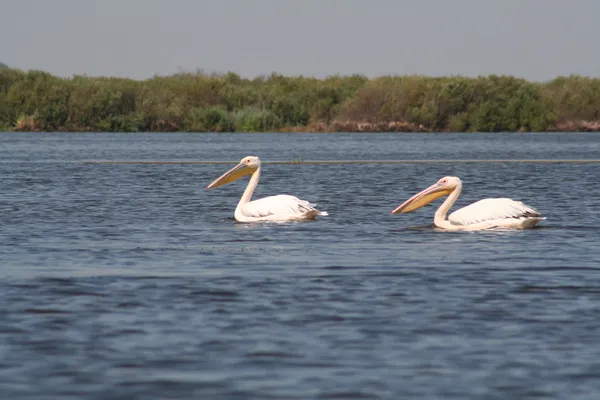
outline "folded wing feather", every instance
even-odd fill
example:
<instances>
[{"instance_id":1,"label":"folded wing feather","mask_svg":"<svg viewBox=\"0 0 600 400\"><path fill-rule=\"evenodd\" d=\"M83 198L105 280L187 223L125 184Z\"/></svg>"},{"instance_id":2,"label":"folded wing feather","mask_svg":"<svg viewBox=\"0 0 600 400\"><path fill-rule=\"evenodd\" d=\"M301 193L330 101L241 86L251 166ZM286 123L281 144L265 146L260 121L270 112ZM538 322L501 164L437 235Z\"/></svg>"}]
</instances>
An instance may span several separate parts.
<instances>
[{"instance_id":1,"label":"folded wing feather","mask_svg":"<svg viewBox=\"0 0 600 400\"><path fill-rule=\"evenodd\" d=\"M478 201L470 205L460 209L452 213L448 216L448 220L454 224L461 225L467 225L490 220L511 218L522 219L520 218L541 217L541 213L534 208L526 205L522 202L513 200L508 198L492 198Z\"/></svg>"},{"instance_id":2,"label":"folded wing feather","mask_svg":"<svg viewBox=\"0 0 600 400\"><path fill-rule=\"evenodd\" d=\"M242 208L242 213L248 217L266 217L272 215L280 215L299 216L304 214L309 211L315 210L309 202L290 195L276 195L252 201L246 204Z\"/></svg>"}]
</instances>

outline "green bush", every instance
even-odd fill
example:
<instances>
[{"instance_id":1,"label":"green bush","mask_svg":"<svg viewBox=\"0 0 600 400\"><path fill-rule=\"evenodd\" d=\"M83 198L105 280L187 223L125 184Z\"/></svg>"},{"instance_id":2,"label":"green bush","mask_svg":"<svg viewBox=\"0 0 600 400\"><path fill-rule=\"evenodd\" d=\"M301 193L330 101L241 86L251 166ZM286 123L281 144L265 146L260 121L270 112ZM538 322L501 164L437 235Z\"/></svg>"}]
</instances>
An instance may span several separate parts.
<instances>
[{"instance_id":1,"label":"green bush","mask_svg":"<svg viewBox=\"0 0 600 400\"><path fill-rule=\"evenodd\" d=\"M230 132L234 131L234 120L230 112L220 106L211 106L213 107L198 108L192 109L185 120L184 123L185 130L192 132Z\"/></svg>"},{"instance_id":2,"label":"green bush","mask_svg":"<svg viewBox=\"0 0 600 400\"><path fill-rule=\"evenodd\" d=\"M275 131L281 127L281 122L278 116L272 111L268 110L248 109L242 109L235 114L235 130L238 132L264 132Z\"/></svg>"},{"instance_id":3,"label":"green bush","mask_svg":"<svg viewBox=\"0 0 600 400\"><path fill-rule=\"evenodd\" d=\"M0 69L0 127L33 126L37 129L51 131L165 131L222 132L233 131L256 132L314 126L338 129L372 123L380 126L412 126L431 131L541 131L571 124L576 130L578 121L600 121L600 79L576 76L560 77L546 83L535 83L513 77L492 75L473 78L462 77L386 76L369 79L361 75L343 76L336 75L321 79L275 74L248 79L233 73L222 74L186 73L155 77L141 81L118 78L76 76L66 79L40 71L23 71L12 69Z\"/></svg>"}]
</instances>

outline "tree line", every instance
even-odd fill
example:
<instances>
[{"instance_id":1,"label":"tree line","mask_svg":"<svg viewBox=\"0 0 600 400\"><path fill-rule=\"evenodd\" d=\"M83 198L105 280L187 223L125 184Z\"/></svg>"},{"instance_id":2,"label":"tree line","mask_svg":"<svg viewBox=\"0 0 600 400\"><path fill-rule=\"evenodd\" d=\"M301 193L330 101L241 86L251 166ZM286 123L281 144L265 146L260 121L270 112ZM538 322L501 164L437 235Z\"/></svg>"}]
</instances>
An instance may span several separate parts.
<instances>
[{"instance_id":1,"label":"tree line","mask_svg":"<svg viewBox=\"0 0 600 400\"><path fill-rule=\"evenodd\" d=\"M6 68L0 70L0 130L45 131L176 132L357 131L443 131L462 132L537 131L600 131L600 79L578 76L559 77L547 82L533 82L510 76L491 75L474 78L464 77L386 76L370 79L362 75L332 76L323 79L275 74L248 79L235 74L179 73L142 80L108 77L75 76L68 78L58 77L43 71L28 71Z\"/></svg>"}]
</instances>

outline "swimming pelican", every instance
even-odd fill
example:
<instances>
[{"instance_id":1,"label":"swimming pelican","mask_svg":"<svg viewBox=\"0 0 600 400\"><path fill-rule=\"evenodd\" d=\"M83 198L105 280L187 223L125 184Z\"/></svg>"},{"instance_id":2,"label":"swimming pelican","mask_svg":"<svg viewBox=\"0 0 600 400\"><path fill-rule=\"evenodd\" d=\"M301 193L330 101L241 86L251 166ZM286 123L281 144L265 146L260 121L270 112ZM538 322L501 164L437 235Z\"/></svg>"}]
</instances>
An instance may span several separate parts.
<instances>
[{"instance_id":1,"label":"swimming pelican","mask_svg":"<svg viewBox=\"0 0 600 400\"><path fill-rule=\"evenodd\" d=\"M446 220L446 214L461 194L462 182L458 177L446 176L433 185L415 195L392 211L392 214L407 213L422 207L443 196L450 195L435 213L434 223L436 227L451 231L469 231L496 228L505 228L522 229L531 228L544 219L539 211L521 202L506 198L490 198L481 200L451 213Z\"/></svg>"},{"instance_id":2,"label":"swimming pelican","mask_svg":"<svg viewBox=\"0 0 600 400\"><path fill-rule=\"evenodd\" d=\"M261 171L261 162L258 156L247 156L241 160L239 164L231 169L211 183L206 189L217 187L235 181L247 175L252 175L246 188L235 210L234 216L236 221L243 222L280 221L290 221L311 220L320 215L325 217L328 213L317 210L309 202L290 195L278 195L266 197L258 200L250 201L252 195L258 184Z\"/></svg>"}]
</instances>

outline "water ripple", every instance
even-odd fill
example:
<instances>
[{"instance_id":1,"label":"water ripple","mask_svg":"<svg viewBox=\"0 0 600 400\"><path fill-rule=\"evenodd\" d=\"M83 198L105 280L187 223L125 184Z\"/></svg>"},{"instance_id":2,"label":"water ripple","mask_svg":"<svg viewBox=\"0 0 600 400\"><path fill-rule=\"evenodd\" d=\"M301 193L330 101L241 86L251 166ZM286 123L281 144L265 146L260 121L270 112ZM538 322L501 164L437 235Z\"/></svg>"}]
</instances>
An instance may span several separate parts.
<instances>
[{"instance_id":1,"label":"water ripple","mask_svg":"<svg viewBox=\"0 0 600 400\"><path fill-rule=\"evenodd\" d=\"M596 159L600 151L600 134L424 135L219 135L0 134L0 173L3 178L0 201L0 392L5 398L100 399L244 399L553 398L595 399L600 391L599 367L600 295L600 222L599 163L459 163L459 159ZM228 167L222 164L85 164L80 160L231 160L254 152L266 160L384 160L430 159L445 151L444 162L404 164L266 164L257 197L288 192L314 202L331 215L309 223L247 225L234 222L232 214L244 188L241 182L207 192L204 187ZM435 204L411 214L390 215L393 208L443 175L460 175L465 185L460 207L484 197L509 196L537 207L548 217L536 230L442 233L431 226Z\"/></svg>"}]
</instances>

